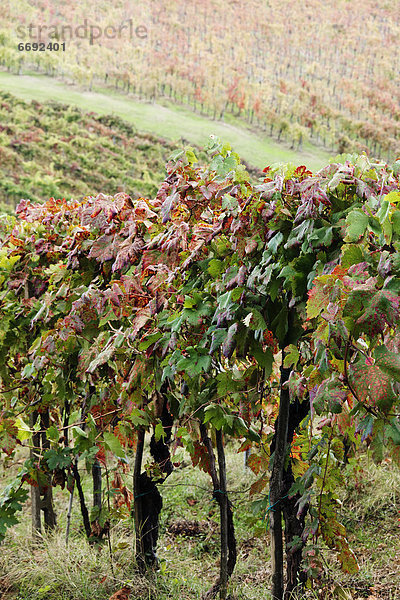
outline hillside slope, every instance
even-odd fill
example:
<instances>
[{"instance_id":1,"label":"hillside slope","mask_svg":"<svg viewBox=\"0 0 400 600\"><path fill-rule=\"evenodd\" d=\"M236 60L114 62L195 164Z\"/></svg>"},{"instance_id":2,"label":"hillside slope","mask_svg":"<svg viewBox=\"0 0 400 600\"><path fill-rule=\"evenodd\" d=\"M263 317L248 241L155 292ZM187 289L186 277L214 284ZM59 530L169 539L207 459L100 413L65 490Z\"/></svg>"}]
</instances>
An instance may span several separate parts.
<instances>
[{"instance_id":1,"label":"hillside slope","mask_svg":"<svg viewBox=\"0 0 400 600\"><path fill-rule=\"evenodd\" d=\"M40 103L36 101L28 103L5 92L0 92L0 202L13 206L22 198L28 198L34 201L42 201L52 196L69 198L100 193L113 194L119 191L128 192L132 197L153 196L165 175L165 163L176 145L152 135L137 133L132 125L113 115L97 115L93 113L86 113L75 107L57 102Z\"/></svg>"},{"instance_id":2,"label":"hillside slope","mask_svg":"<svg viewBox=\"0 0 400 600\"><path fill-rule=\"evenodd\" d=\"M265 130L276 139L300 148L307 140L338 152L367 150L390 161L398 155L400 128L398 63L400 58L399 40L400 30L398 3L384 0L366 0L354 9L354 3L347 0L298 2L290 0L283 5L280 0L234 0L228 3L221 0L183 1L98 0L94 3L87 0L22 0L10 4L0 15L0 63L17 74L24 69L32 69L74 82L90 90L99 84L112 87L141 99L159 103L166 98L218 119L233 116Z\"/></svg>"},{"instance_id":3,"label":"hillside slope","mask_svg":"<svg viewBox=\"0 0 400 600\"><path fill-rule=\"evenodd\" d=\"M130 96L125 96L118 92L103 89L99 92L91 91L84 91L78 87L63 83L55 78L36 74L20 76L0 71L0 88L9 92L25 100L36 100L41 102L52 100L70 104L85 110L94 111L99 114L115 114L132 124L138 130L175 141L183 137L192 144L202 146L210 134L214 134L230 144L248 163L262 168L275 162L291 162L295 164L304 164L312 170L317 170L326 165L332 154L325 151L320 147L308 143L300 150L290 149L287 144L279 143L268 136L259 128L251 129L244 127L238 120L232 124L213 120L203 115L195 114L192 110L169 103L165 106L156 103L139 101Z\"/></svg>"}]
</instances>

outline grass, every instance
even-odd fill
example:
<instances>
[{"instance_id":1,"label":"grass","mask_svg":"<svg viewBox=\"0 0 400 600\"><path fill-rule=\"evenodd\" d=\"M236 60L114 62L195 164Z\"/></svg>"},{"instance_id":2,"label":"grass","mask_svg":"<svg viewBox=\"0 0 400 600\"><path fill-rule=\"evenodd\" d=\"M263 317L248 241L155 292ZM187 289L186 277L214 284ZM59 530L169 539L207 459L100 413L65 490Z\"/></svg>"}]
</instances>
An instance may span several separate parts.
<instances>
[{"instance_id":1,"label":"grass","mask_svg":"<svg viewBox=\"0 0 400 600\"><path fill-rule=\"evenodd\" d=\"M373 591L377 598L400 598L400 490L400 470L388 461L378 466L368 459L360 471L360 464L354 463L349 470L357 469L358 475L357 480L348 473L348 484L343 495L344 509L342 518L348 532L350 542L352 546L358 549L357 555L360 565L360 572L356 578L344 579L349 587L366 591Z\"/></svg>"},{"instance_id":2,"label":"grass","mask_svg":"<svg viewBox=\"0 0 400 600\"><path fill-rule=\"evenodd\" d=\"M327 164L331 155L321 148L307 144L302 151L296 151L276 142L256 131L240 127L233 118L230 123L214 121L206 117L196 114L189 109L168 102L164 105L140 102L127 95L122 94L109 89L99 88L100 91L84 91L50 77L38 74L18 75L0 71L0 88L26 100L46 101L51 99L76 106L84 110L104 114L113 113L133 124L140 132L147 132L176 141L182 138L193 144L203 146L209 135L213 134L230 143L243 159L252 165L262 168L269 164L277 162L291 162L295 164L304 164L313 170L317 170Z\"/></svg>"},{"instance_id":3,"label":"grass","mask_svg":"<svg viewBox=\"0 0 400 600\"><path fill-rule=\"evenodd\" d=\"M0 600L108 600L113 593L124 585L129 585L134 600L165 600L170 599L197 600L207 590L218 574L219 548L219 513L212 492L209 476L188 466L187 457L160 488L164 501L158 546L159 570L144 577L137 572L133 557L133 539L132 522L127 511L114 514L111 537L113 571L107 546L89 546L83 538L78 506L75 500L71 537L66 548L64 537L67 496L59 490L56 495L59 529L55 534L35 544L29 541L30 516L28 506L21 523L9 532L0 552ZM359 457L346 471L346 485L342 491L343 510L342 519L346 525L351 545L358 558L361 571L352 576L341 573L331 552L327 548L324 552L327 567L325 576L301 596L305 599L334 600L400 600L400 543L398 513L400 498L400 470L389 462L376 466L366 457ZM250 600L269 599L270 575L269 538L261 518L252 515L247 491L255 476L243 467L243 456L230 448L227 453L228 483L234 508L238 553L237 565L230 586L231 599ZM87 491L90 482L86 479Z\"/></svg>"}]
</instances>

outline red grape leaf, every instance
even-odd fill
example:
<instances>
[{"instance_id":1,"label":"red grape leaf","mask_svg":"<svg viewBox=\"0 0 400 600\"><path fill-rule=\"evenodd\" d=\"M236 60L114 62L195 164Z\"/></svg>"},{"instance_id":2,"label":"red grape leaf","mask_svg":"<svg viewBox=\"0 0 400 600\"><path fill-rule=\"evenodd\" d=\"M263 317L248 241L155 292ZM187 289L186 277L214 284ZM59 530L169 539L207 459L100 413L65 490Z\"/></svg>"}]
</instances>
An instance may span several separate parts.
<instances>
[{"instance_id":1,"label":"red grape leaf","mask_svg":"<svg viewBox=\"0 0 400 600\"><path fill-rule=\"evenodd\" d=\"M354 389L360 402L364 403L371 407L377 406L387 411L392 405L395 398L392 390L391 381L391 377L382 371L376 364L370 366L364 362L359 362L351 366L349 377L350 383Z\"/></svg>"}]
</instances>

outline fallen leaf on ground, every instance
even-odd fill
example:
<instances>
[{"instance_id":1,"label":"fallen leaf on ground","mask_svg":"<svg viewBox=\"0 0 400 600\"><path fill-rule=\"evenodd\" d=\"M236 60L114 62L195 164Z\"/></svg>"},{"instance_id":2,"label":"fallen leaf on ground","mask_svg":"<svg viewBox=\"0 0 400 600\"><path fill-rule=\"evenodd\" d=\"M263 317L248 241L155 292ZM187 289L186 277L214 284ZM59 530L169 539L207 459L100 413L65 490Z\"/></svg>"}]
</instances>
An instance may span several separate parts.
<instances>
[{"instance_id":1,"label":"fallen leaf on ground","mask_svg":"<svg viewBox=\"0 0 400 600\"><path fill-rule=\"evenodd\" d=\"M124 587L114 593L109 599L110 600L128 600L130 596L131 592L131 590L128 586L124 586Z\"/></svg>"}]
</instances>

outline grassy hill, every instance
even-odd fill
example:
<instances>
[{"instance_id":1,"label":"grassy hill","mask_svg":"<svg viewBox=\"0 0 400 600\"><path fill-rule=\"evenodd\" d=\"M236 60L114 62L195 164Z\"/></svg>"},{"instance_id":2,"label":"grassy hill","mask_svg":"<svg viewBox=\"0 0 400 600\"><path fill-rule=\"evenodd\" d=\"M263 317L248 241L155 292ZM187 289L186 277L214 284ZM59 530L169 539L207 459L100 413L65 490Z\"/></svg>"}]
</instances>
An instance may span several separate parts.
<instances>
[{"instance_id":1,"label":"grassy hill","mask_svg":"<svg viewBox=\"0 0 400 600\"><path fill-rule=\"evenodd\" d=\"M24 100L36 100L42 102L52 100L73 105L83 110L90 111L103 115L112 113L127 121L139 131L162 137L176 142L183 138L193 145L203 146L211 133L230 143L247 163L262 168L276 162L291 162L298 165L303 164L313 170L317 170L328 164L331 154L319 147L305 142L301 150L290 149L288 145L273 140L259 128L247 129L239 120L231 119L232 123L217 121L195 113L190 109L175 105L170 102L163 104L139 101L130 96L122 95L118 92L104 88L99 91L85 91L76 86L67 85L54 78L33 74L20 76L0 71L0 88L9 92Z\"/></svg>"},{"instance_id":2,"label":"grassy hill","mask_svg":"<svg viewBox=\"0 0 400 600\"><path fill-rule=\"evenodd\" d=\"M42 104L36 101L28 103L5 92L0 92L0 162L1 168L0 189L0 201L8 205L16 204L22 198L29 198L37 202L52 196L69 198L102 192L108 194L124 191L135 197L154 195L165 175L165 163L176 145L152 135L138 133L133 126L115 115L99 115L83 112L79 108L53 101Z\"/></svg>"}]
</instances>

